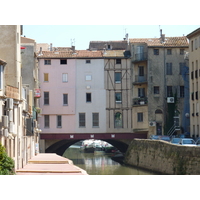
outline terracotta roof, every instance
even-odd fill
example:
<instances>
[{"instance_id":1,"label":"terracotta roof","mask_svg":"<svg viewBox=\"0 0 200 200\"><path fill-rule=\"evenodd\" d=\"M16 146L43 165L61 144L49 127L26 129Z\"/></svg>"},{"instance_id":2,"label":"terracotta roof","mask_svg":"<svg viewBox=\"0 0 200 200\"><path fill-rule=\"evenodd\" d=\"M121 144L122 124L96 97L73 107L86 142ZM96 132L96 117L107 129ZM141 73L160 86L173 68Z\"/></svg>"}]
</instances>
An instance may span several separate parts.
<instances>
[{"instance_id":1,"label":"terracotta roof","mask_svg":"<svg viewBox=\"0 0 200 200\"><path fill-rule=\"evenodd\" d=\"M165 37L165 42L163 43L161 43L161 39L159 38L139 38L129 39L130 43L145 43L149 46L152 47L150 46L154 47L156 46L160 47L158 46L173 47L188 47L189 44L186 36L182 36L184 37Z\"/></svg>"},{"instance_id":2,"label":"terracotta roof","mask_svg":"<svg viewBox=\"0 0 200 200\"><path fill-rule=\"evenodd\" d=\"M102 53L101 51L97 51L81 50L76 50L75 52L71 51L42 51L42 54L38 53L37 57L40 58L98 58L102 57Z\"/></svg>"},{"instance_id":3,"label":"terracotta roof","mask_svg":"<svg viewBox=\"0 0 200 200\"><path fill-rule=\"evenodd\" d=\"M111 49L114 50L124 50L126 49L128 44L126 40L121 40L117 41L90 41L89 48L91 51L92 49L103 50L105 48L106 48L107 45L111 45Z\"/></svg>"}]
</instances>

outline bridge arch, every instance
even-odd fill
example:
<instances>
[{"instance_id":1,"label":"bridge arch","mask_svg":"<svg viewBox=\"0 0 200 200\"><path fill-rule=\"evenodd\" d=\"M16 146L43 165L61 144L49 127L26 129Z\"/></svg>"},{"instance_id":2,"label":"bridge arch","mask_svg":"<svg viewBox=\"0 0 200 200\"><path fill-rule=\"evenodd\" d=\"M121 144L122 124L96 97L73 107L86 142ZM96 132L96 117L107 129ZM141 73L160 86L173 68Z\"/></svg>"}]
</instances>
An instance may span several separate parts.
<instances>
[{"instance_id":1,"label":"bridge arch","mask_svg":"<svg viewBox=\"0 0 200 200\"><path fill-rule=\"evenodd\" d=\"M82 140L80 139L78 140L63 140L57 141L53 144L48 147L45 151L45 153L55 153L61 156L64 154L65 150L71 146L72 145ZM104 139L101 141L105 141L117 148L117 149L123 153L125 153L127 151L129 144L127 144L131 141L124 141L126 140L119 141L121 140L108 139Z\"/></svg>"}]
</instances>

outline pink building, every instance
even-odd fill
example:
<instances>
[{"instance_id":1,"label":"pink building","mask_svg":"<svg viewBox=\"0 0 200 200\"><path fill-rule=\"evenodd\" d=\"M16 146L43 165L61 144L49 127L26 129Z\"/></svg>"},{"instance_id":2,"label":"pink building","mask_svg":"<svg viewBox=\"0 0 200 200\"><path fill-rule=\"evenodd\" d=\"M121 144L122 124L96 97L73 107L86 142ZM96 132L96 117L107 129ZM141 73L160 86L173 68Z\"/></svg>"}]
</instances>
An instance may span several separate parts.
<instances>
[{"instance_id":1,"label":"pink building","mask_svg":"<svg viewBox=\"0 0 200 200\"><path fill-rule=\"evenodd\" d=\"M38 57L39 61L39 76L41 93L40 104L41 112L41 116L39 120L40 128L42 130L42 134L49 134L58 133L62 134L67 133L74 133L75 131L75 102L75 85L76 65L76 61L74 56L73 51L41 51Z\"/></svg>"}]
</instances>

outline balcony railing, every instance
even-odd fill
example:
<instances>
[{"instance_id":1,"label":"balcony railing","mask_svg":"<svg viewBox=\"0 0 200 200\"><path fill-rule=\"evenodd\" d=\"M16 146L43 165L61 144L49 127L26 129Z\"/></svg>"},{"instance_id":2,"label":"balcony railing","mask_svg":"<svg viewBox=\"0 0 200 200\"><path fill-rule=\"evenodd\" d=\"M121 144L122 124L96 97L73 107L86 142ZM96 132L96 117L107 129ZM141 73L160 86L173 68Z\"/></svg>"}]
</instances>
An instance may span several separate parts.
<instances>
[{"instance_id":1,"label":"balcony railing","mask_svg":"<svg viewBox=\"0 0 200 200\"><path fill-rule=\"evenodd\" d=\"M142 76L136 75L135 78L135 82L134 80L133 84L139 84L147 82L147 75L146 74Z\"/></svg>"},{"instance_id":2,"label":"balcony railing","mask_svg":"<svg viewBox=\"0 0 200 200\"><path fill-rule=\"evenodd\" d=\"M143 97L145 98L134 98L133 101L133 106L147 105L148 101L147 97Z\"/></svg>"},{"instance_id":3,"label":"balcony railing","mask_svg":"<svg viewBox=\"0 0 200 200\"><path fill-rule=\"evenodd\" d=\"M136 54L135 55L133 59L133 63L134 62L146 61L147 59L147 52L145 52Z\"/></svg>"}]
</instances>

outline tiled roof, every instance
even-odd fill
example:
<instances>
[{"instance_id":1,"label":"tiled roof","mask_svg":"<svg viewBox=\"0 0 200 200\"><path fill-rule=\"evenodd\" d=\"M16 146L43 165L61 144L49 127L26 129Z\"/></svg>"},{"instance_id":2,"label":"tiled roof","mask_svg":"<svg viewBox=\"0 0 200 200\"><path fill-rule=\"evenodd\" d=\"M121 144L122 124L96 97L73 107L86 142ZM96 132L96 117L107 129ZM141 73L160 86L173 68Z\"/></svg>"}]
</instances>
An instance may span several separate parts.
<instances>
[{"instance_id":1,"label":"tiled roof","mask_svg":"<svg viewBox=\"0 0 200 200\"><path fill-rule=\"evenodd\" d=\"M127 48L127 44L128 44L126 40L121 40L117 41L90 41L89 48L91 51L92 49L103 50L105 48L106 48L107 45L110 45L112 50L125 50Z\"/></svg>"},{"instance_id":2,"label":"tiled roof","mask_svg":"<svg viewBox=\"0 0 200 200\"><path fill-rule=\"evenodd\" d=\"M106 50L104 54L102 55L105 57L124 57L124 51L126 50Z\"/></svg>"},{"instance_id":3,"label":"tiled roof","mask_svg":"<svg viewBox=\"0 0 200 200\"><path fill-rule=\"evenodd\" d=\"M81 50L76 50L75 52L71 51L42 51L42 55L41 56L38 52L38 58L97 58L102 57L102 53L101 51L97 51Z\"/></svg>"},{"instance_id":4,"label":"tiled roof","mask_svg":"<svg viewBox=\"0 0 200 200\"><path fill-rule=\"evenodd\" d=\"M165 37L165 42L163 43L161 43L161 39L159 38L139 38L129 39L130 43L145 43L149 46L151 47L156 46L174 47L188 47L189 44L186 36L182 36L184 37Z\"/></svg>"}]
</instances>

